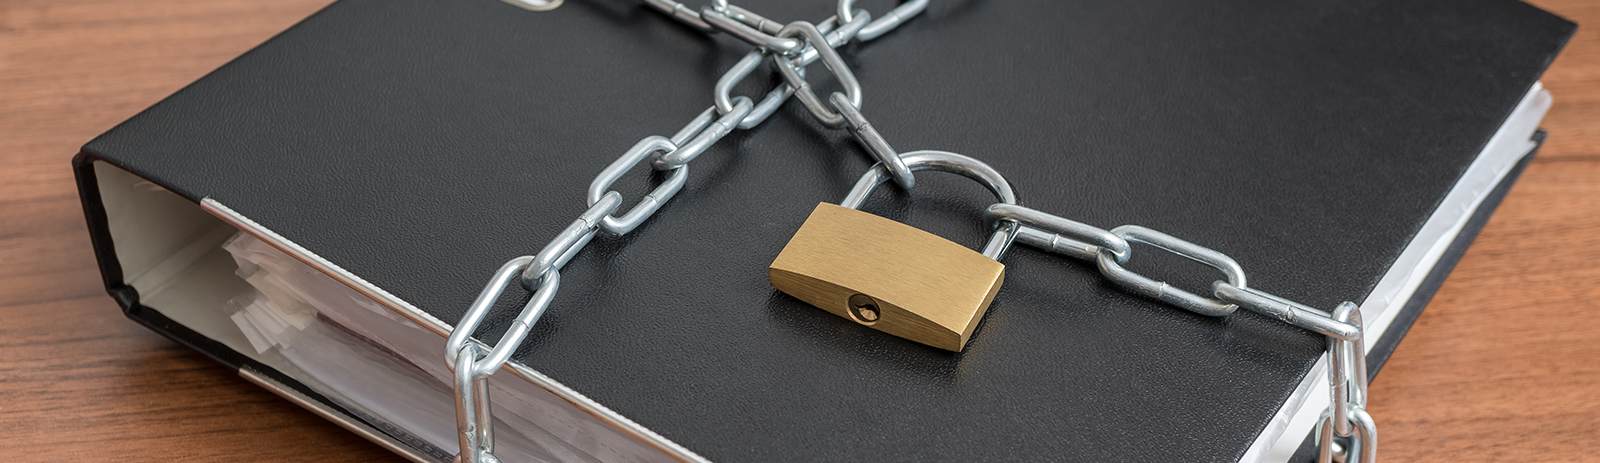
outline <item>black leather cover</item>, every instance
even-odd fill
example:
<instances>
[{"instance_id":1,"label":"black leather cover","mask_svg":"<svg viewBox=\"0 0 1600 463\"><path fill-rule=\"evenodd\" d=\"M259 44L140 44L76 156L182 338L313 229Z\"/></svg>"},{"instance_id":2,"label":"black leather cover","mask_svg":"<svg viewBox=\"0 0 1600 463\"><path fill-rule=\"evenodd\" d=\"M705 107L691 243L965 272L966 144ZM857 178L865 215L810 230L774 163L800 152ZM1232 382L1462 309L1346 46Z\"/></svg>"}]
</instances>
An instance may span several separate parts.
<instances>
[{"instance_id":1,"label":"black leather cover","mask_svg":"<svg viewBox=\"0 0 1600 463\"><path fill-rule=\"evenodd\" d=\"M1363 298L1572 32L1574 24L1520 3L1505 1L1019 1L936 1L927 13L874 43L842 50L866 89L864 112L899 150L945 149L979 157L1007 175L1028 205L1101 226L1142 224L1230 254L1249 271L1251 285L1319 307ZM687 188L652 220L624 239L601 237L567 267L556 303L534 331L518 359L703 456L725 460L1232 460L1239 456L1322 351L1319 338L1250 313L1212 320L1131 295L1104 282L1091 267L1018 247L1008 256L1006 284L965 352L954 355L868 330L779 294L767 285L764 268L817 201L837 201L870 162L846 132L824 129L792 103L758 130L733 134L693 164ZM726 36L705 37L631 1L572 1L553 12L531 13L495 1L343 0L89 143L79 161L106 160L196 200L211 197L445 321L456 321L489 274L508 257L535 252L585 208L583 193L592 175L645 135L669 135L709 104L711 84L747 48ZM991 199L979 186L955 176L927 174L912 195L883 190L868 209L972 244L983 234L977 213ZM1132 266L1198 289L1214 278L1209 270L1139 247ZM741 1L773 18L823 18L832 12L831 2ZM496 339L523 294L514 292L479 336ZM621 184L626 198L637 198L650 185L642 169ZM137 300L109 269L106 283L129 305ZM86 186L86 209L93 223L98 204Z\"/></svg>"}]
</instances>

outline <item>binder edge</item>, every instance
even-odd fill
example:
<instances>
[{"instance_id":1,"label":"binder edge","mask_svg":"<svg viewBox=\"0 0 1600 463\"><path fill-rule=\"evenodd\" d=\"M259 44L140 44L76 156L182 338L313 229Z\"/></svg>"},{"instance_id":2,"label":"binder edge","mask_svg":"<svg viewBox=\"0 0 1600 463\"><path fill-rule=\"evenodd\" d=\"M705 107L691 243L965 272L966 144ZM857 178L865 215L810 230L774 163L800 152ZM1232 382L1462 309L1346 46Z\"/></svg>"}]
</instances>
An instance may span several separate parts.
<instances>
[{"instance_id":1,"label":"binder edge","mask_svg":"<svg viewBox=\"0 0 1600 463\"><path fill-rule=\"evenodd\" d=\"M94 166L95 162L104 162L173 191L169 185L121 165L86 146L73 157L71 164L94 254L106 290L127 318L171 340L238 372L241 377L412 461L429 461L427 450L440 450L453 455L453 449L414 449L364 421L360 417L297 381L141 304L138 290L126 284L111 233ZM251 235L373 300L389 310L444 338L448 336L451 326L224 205L219 201L205 196L197 201L200 209L240 231ZM506 370L547 391L607 426L679 461L703 462L708 460L518 361L511 361ZM401 448L420 452L399 452Z\"/></svg>"},{"instance_id":2,"label":"binder edge","mask_svg":"<svg viewBox=\"0 0 1600 463\"><path fill-rule=\"evenodd\" d=\"M1404 304L1392 322L1391 326L1373 345L1367 356L1369 383L1374 381L1410 330L1461 260L1518 181L1525 170L1532 162L1547 137L1547 132L1541 128L1536 130L1531 139L1535 146L1516 163L1473 213L1448 247L1447 251L1434 266L1418 288ZM1317 452L1316 434L1313 430L1294 453L1290 461L1301 462L1315 461Z\"/></svg>"}]
</instances>

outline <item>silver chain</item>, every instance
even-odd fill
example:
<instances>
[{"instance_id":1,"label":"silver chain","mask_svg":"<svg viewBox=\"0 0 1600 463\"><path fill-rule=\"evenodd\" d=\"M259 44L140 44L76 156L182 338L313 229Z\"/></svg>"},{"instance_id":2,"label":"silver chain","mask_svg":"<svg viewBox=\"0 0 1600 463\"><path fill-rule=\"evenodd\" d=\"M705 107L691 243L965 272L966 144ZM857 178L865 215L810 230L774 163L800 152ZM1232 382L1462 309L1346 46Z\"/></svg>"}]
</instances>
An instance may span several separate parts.
<instances>
[{"instance_id":1,"label":"silver chain","mask_svg":"<svg viewBox=\"0 0 1600 463\"><path fill-rule=\"evenodd\" d=\"M860 203L874 186L889 180L908 190L915 187L913 170L932 169L961 173L986 184L1003 199L984 212L996 228L984 253L998 259L1013 241L1095 263L1103 275L1127 290L1208 316L1226 316L1242 307L1327 336L1332 403L1318 427L1319 461L1372 462L1376 452L1376 428L1366 410L1366 371L1361 319L1354 303L1344 302L1330 314L1247 286L1242 268L1227 255L1144 227L1128 225L1106 230L1015 204L1008 181L979 160L953 153L930 151L898 153L862 114L862 87L835 49L852 41L867 42L885 34L926 9L928 0L905 0L879 18L854 7L854 0L838 0L835 15L821 22L778 23L724 0L712 0L698 11L674 0L643 0L686 26L709 33L723 32L755 47L722 75L713 88L713 104L670 137L646 136L601 171L592 181L585 195L589 207L534 256L520 256L504 263L478 295L447 340L446 361L453 372L461 463L495 463L488 378L506 363L550 305L560 287L560 270L601 231L611 236L625 236L651 217L685 186L689 163L736 129L750 130L764 122L792 95L824 126L847 129L877 162L861 179L846 202ZM1124 268L1133 253L1129 242L1144 243L1219 269L1226 278L1214 284L1210 298L1177 288ZM495 346L482 346L471 337L514 279L533 293ZM610 187L632 168L646 161L667 177L629 209L620 213L623 197ZM732 91L765 61L770 62L784 80L756 101ZM820 98L806 79L806 67L820 60L842 89Z\"/></svg>"},{"instance_id":2,"label":"silver chain","mask_svg":"<svg viewBox=\"0 0 1600 463\"><path fill-rule=\"evenodd\" d=\"M1018 223L1017 242L1054 253L1094 263L1105 278L1130 292L1154 299L1203 315L1216 317L1227 316L1243 308L1324 336L1327 340L1328 378L1330 389L1330 406L1318 424L1319 462L1372 462L1376 460L1377 436L1375 424L1366 410L1367 373L1362 320L1356 304L1344 301L1329 313L1247 286L1245 273L1240 265L1226 254L1142 226L1124 225L1107 230L1019 205L999 203L989 206L985 212L986 219L997 224ZM1214 282L1209 297L1182 289L1125 268L1133 254L1131 242L1142 243L1215 268L1225 277ZM1334 436L1346 439L1347 445L1339 445Z\"/></svg>"}]
</instances>

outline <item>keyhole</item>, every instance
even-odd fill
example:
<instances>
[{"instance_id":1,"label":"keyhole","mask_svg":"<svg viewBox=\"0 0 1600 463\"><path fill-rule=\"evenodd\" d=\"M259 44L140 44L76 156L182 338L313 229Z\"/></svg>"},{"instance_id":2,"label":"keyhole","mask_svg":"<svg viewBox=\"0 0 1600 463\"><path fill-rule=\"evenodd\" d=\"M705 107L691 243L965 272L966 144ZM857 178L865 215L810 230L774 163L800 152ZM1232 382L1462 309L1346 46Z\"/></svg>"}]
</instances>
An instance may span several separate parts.
<instances>
[{"instance_id":1,"label":"keyhole","mask_svg":"<svg viewBox=\"0 0 1600 463\"><path fill-rule=\"evenodd\" d=\"M864 325L871 325L877 322L881 316L881 312L876 301L870 297L860 293L850 296L848 303L849 309L848 311L852 319Z\"/></svg>"}]
</instances>

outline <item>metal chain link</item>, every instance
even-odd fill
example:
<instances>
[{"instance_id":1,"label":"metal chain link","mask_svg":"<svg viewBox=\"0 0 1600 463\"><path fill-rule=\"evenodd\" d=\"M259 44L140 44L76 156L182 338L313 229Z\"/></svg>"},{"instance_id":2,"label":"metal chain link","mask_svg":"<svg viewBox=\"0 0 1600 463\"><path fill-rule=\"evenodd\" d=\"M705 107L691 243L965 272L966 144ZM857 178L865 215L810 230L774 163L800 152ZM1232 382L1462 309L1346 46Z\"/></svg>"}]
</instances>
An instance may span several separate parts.
<instances>
[{"instance_id":1,"label":"metal chain link","mask_svg":"<svg viewBox=\"0 0 1600 463\"><path fill-rule=\"evenodd\" d=\"M992 205L985 211L985 218L996 223L1013 222L1021 224L1016 241L1046 251L1094 263L1105 278L1131 292L1207 316L1227 316L1243 308L1322 335L1327 339L1328 377L1330 388L1330 406L1319 427L1319 462L1374 462L1376 457L1377 437L1375 423L1365 410L1367 378L1362 318L1356 304L1346 301L1329 313L1247 286L1245 273L1238 263L1225 254L1142 226L1124 225L1107 230L1019 205L1001 203ZM1224 280L1214 281L1209 297L1178 288L1123 267L1132 256L1131 242L1143 243L1215 268L1223 274ZM1345 439L1348 445L1338 445L1334 436Z\"/></svg>"},{"instance_id":2,"label":"metal chain link","mask_svg":"<svg viewBox=\"0 0 1600 463\"><path fill-rule=\"evenodd\" d=\"M795 59L779 54L771 55L771 60L790 86L795 88L794 94L819 122L829 128L848 127L850 132L880 164L886 166L895 183L905 189L914 189L914 175L891 145L870 123L860 111L863 99L861 86L848 65L844 63L832 44L808 23L798 22L785 26L778 36L803 38L843 89L830 94L826 102L817 96L802 71L810 63L802 59ZM840 0L840 11L846 11L853 0ZM863 11L854 19L861 19L870 16Z\"/></svg>"},{"instance_id":3,"label":"metal chain link","mask_svg":"<svg viewBox=\"0 0 1600 463\"><path fill-rule=\"evenodd\" d=\"M453 372L461 463L496 463L487 378L504 365L554 299L559 288L560 271L600 230L617 237L631 232L661 209L686 184L689 163L736 129L752 129L766 120L793 95L824 127L847 129L876 161L842 204L859 205L873 188L889 179L908 191L916 186L913 170L932 169L960 173L987 185L1002 199L984 212L996 228L983 252L998 260L1013 241L1096 264L1103 276L1127 290L1207 316L1228 316L1241 307L1326 336L1331 403L1318 428L1319 462L1373 462L1377 453L1376 426L1366 410L1366 373L1362 318L1354 303L1344 302L1330 314L1247 286L1245 273L1236 261L1224 254L1145 227L1126 225L1107 230L1021 206L1004 177L980 161L959 154L933 151L897 152L862 113L862 87L835 49L849 42L874 40L925 10L928 0L908 0L878 18L854 7L854 0L838 0L835 16L824 21L779 23L723 0L712 0L698 11L674 0L643 0L647 4L691 28L709 33L722 32L756 47L724 73L713 88L713 104L670 137L645 136L597 175L586 192L588 208L535 255L518 257L506 262L491 278L447 339L446 358ZM1174 287L1124 267L1132 256L1131 242L1143 243L1212 267L1224 274L1207 296ZM494 347L477 346L470 338L514 278L533 294ZM667 178L620 216L622 196L610 187L631 169L647 160ZM766 60L784 79L758 101L732 92ZM807 80L805 68L819 59L843 89L821 99Z\"/></svg>"}]
</instances>

